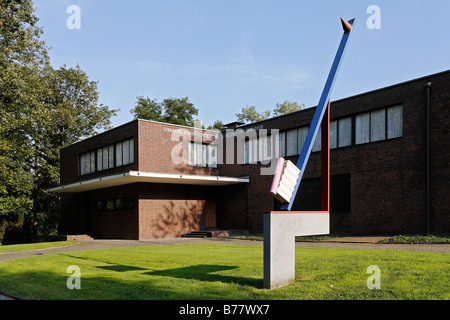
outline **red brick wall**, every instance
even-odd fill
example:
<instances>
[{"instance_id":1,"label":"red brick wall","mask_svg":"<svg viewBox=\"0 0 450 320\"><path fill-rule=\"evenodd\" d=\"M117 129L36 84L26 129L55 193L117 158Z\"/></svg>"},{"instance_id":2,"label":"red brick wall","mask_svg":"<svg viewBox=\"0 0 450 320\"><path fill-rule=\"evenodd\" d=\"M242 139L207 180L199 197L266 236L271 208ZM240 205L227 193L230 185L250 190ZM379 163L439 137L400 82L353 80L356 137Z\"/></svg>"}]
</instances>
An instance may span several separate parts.
<instances>
[{"instance_id":1,"label":"red brick wall","mask_svg":"<svg viewBox=\"0 0 450 320\"><path fill-rule=\"evenodd\" d=\"M139 138L138 142L139 152L138 156L140 160L139 163L139 170L142 171L164 173L197 174L198 175L219 175L219 169L194 167L188 165L187 154L183 163L176 164L171 159L172 150L180 150L175 148L182 146L183 137L187 137L185 141L191 141L190 136L175 134L174 137L177 141L172 141L172 132L168 130L181 130L185 132L194 132L193 128L178 126L150 121L139 120ZM210 143L213 141L208 139L202 139L203 143ZM203 131L207 134L211 133ZM182 152L178 153L182 156Z\"/></svg>"},{"instance_id":2,"label":"red brick wall","mask_svg":"<svg viewBox=\"0 0 450 320\"><path fill-rule=\"evenodd\" d=\"M178 237L183 234L193 231L205 229L205 219L207 202L215 203L215 188L204 186L174 185L172 184L139 184L139 239L148 239Z\"/></svg>"}]
</instances>

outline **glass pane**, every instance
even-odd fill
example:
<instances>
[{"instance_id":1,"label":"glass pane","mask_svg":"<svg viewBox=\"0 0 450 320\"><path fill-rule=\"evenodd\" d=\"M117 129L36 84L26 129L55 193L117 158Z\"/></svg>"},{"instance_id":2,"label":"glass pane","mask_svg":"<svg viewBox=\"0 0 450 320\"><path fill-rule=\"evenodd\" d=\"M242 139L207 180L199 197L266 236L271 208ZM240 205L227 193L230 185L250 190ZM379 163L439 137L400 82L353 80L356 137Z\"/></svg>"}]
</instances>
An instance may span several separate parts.
<instances>
[{"instance_id":1,"label":"glass pane","mask_svg":"<svg viewBox=\"0 0 450 320\"><path fill-rule=\"evenodd\" d=\"M394 138L401 137L403 133L403 117L402 106L398 106L396 107L392 107L387 109L388 123L388 139Z\"/></svg>"},{"instance_id":2,"label":"glass pane","mask_svg":"<svg viewBox=\"0 0 450 320\"><path fill-rule=\"evenodd\" d=\"M116 144L116 166L122 166L123 162L122 161L122 142Z\"/></svg>"},{"instance_id":3,"label":"glass pane","mask_svg":"<svg viewBox=\"0 0 450 320\"><path fill-rule=\"evenodd\" d=\"M201 162L197 164L201 167L206 167L207 165L207 146L202 144L198 144L198 156L197 160Z\"/></svg>"},{"instance_id":4,"label":"glass pane","mask_svg":"<svg viewBox=\"0 0 450 320\"><path fill-rule=\"evenodd\" d=\"M298 155L297 148L297 129L295 129L287 132L287 141L286 156Z\"/></svg>"},{"instance_id":5,"label":"glass pane","mask_svg":"<svg viewBox=\"0 0 450 320\"><path fill-rule=\"evenodd\" d=\"M298 154L302 153L301 152L308 133L309 128L307 127L303 127L298 129Z\"/></svg>"},{"instance_id":6,"label":"glass pane","mask_svg":"<svg viewBox=\"0 0 450 320\"><path fill-rule=\"evenodd\" d=\"M321 127L320 127L316 137L316 139L313 146L312 151L312 152L321 151Z\"/></svg>"},{"instance_id":7,"label":"glass pane","mask_svg":"<svg viewBox=\"0 0 450 320\"><path fill-rule=\"evenodd\" d=\"M337 121L331 121L330 126L330 149L338 148L337 147Z\"/></svg>"},{"instance_id":8,"label":"glass pane","mask_svg":"<svg viewBox=\"0 0 450 320\"><path fill-rule=\"evenodd\" d=\"M94 173L95 171L95 165L96 161L95 156L96 152L94 151L93 150L90 154L90 173Z\"/></svg>"},{"instance_id":9,"label":"glass pane","mask_svg":"<svg viewBox=\"0 0 450 320\"><path fill-rule=\"evenodd\" d=\"M130 139L129 142L129 149L130 147L129 155L130 159L129 163L134 163L134 139Z\"/></svg>"},{"instance_id":10,"label":"glass pane","mask_svg":"<svg viewBox=\"0 0 450 320\"><path fill-rule=\"evenodd\" d=\"M97 152L97 170L99 171L103 170L103 160L102 151L103 151L102 149L98 149Z\"/></svg>"},{"instance_id":11,"label":"glass pane","mask_svg":"<svg viewBox=\"0 0 450 320\"><path fill-rule=\"evenodd\" d=\"M346 118L339 120L338 125L338 146L341 147L350 146L351 144L351 137L352 131L351 118L349 117L350 118Z\"/></svg>"},{"instance_id":12,"label":"glass pane","mask_svg":"<svg viewBox=\"0 0 450 320\"><path fill-rule=\"evenodd\" d=\"M258 159L261 159L262 161L270 159L270 154L271 148L270 150L271 144L271 138L269 137L260 137L258 140L259 155Z\"/></svg>"},{"instance_id":13,"label":"glass pane","mask_svg":"<svg viewBox=\"0 0 450 320\"><path fill-rule=\"evenodd\" d=\"M86 157L83 153L83 155L80 155L80 175L84 175L86 174L86 170L85 165Z\"/></svg>"},{"instance_id":14,"label":"glass pane","mask_svg":"<svg viewBox=\"0 0 450 320\"><path fill-rule=\"evenodd\" d=\"M109 164L109 168L113 168L114 166L114 145L112 145L108 147L109 149L109 154L108 158Z\"/></svg>"},{"instance_id":15,"label":"glass pane","mask_svg":"<svg viewBox=\"0 0 450 320\"><path fill-rule=\"evenodd\" d=\"M285 144L286 132L280 132L279 135L279 144L280 152L279 156L282 157L284 157L286 154L286 146Z\"/></svg>"},{"instance_id":16,"label":"glass pane","mask_svg":"<svg viewBox=\"0 0 450 320\"><path fill-rule=\"evenodd\" d=\"M85 174L89 174L90 172L90 154L88 153L84 155L85 172Z\"/></svg>"},{"instance_id":17,"label":"glass pane","mask_svg":"<svg viewBox=\"0 0 450 320\"><path fill-rule=\"evenodd\" d=\"M217 168L217 146L213 145L208 145L208 166L212 168Z\"/></svg>"},{"instance_id":18,"label":"glass pane","mask_svg":"<svg viewBox=\"0 0 450 320\"><path fill-rule=\"evenodd\" d=\"M244 144L244 149L243 156L244 154L244 159L243 163L245 164L248 164L249 162L249 141L245 141Z\"/></svg>"},{"instance_id":19,"label":"glass pane","mask_svg":"<svg viewBox=\"0 0 450 320\"><path fill-rule=\"evenodd\" d=\"M130 153L129 140L125 141L124 141L122 146L123 150L123 157L122 159L123 165L126 165L130 163L130 159L129 155Z\"/></svg>"},{"instance_id":20,"label":"glass pane","mask_svg":"<svg viewBox=\"0 0 450 320\"><path fill-rule=\"evenodd\" d=\"M103 201L98 201L97 204L97 210L100 211L104 210L105 208L105 202Z\"/></svg>"},{"instance_id":21,"label":"glass pane","mask_svg":"<svg viewBox=\"0 0 450 320\"><path fill-rule=\"evenodd\" d=\"M188 162L189 166L194 166L196 165L195 156L195 150L194 145L193 143L189 143L188 146L188 155L189 153Z\"/></svg>"},{"instance_id":22,"label":"glass pane","mask_svg":"<svg viewBox=\"0 0 450 320\"><path fill-rule=\"evenodd\" d=\"M371 113L371 123L370 127L371 133L371 141L375 141L384 140L385 138L385 109L384 109L372 112Z\"/></svg>"},{"instance_id":23,"label":"glass pane","mask_svg":"<svg viewBox=\"0 0 450 320\"><path fill-rule=\"evenodd\" d=\"M361 115L356 116L355 123L355 142L356 144L360 144L370 142L370 113L366 113Z\"/></svg>"},{"instance_id":24,"label":"glass pane","mask_svg":"<svg viewBox=\"0 0 450 320\"><path fill-rule=\"evenodd\" d=\"M108 155L108 148L106 147L104 147L102 152L103 154L103 168L104 170L109 168Z\"/></svg>"},{"instance_id":25,"label":"glass pane","mask_svg":"<svg viewBox=\"0 0 450 320\"><path fill-rule=\"evenodd\" d=\"M107 200L106 203L106 210L114 210L115 206L115 201L113 200Z\"/></svg>"},{"instance_id":26,"label":"glass pane","mask_svg":"<svg viewBox=\"0 0 450 320\"><path fill-rule=\"evenodd\" d=\"M115 208L118 209L123 209L124 207L124 203L123 199L116 199L115 202Z\"/></svg>"},{"instance_id":27,"label":"glass pane","mask_svg":"<svg viewBox=\"0 0 450 320\"><path fill-rule=\"evenodd\" d=\"M249 163L256 163L258 160L258 140L256 139L250 139L249 142Z\"/></svg>"}]
</instances>

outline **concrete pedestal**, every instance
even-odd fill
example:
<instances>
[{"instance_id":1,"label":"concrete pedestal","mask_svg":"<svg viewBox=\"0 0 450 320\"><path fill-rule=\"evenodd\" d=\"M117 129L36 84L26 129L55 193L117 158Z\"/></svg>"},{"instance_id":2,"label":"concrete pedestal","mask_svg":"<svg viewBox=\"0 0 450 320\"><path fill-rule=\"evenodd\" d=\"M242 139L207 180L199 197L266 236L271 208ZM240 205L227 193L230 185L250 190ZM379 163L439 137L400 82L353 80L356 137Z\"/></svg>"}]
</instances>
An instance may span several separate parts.
<instances>
[{"instance_id":1,"label":"concrete pedestal","mask_svg":"<svg viewBox=\"0 0 450 320\"><path fill-rule=\"evenodd\" d=\"M329 233L329 212L296 212L274 211L264 214L264 287L268 289L275 289L286 285L295 280L295 236L324 235Z\"/></svg>"}]
</instances>

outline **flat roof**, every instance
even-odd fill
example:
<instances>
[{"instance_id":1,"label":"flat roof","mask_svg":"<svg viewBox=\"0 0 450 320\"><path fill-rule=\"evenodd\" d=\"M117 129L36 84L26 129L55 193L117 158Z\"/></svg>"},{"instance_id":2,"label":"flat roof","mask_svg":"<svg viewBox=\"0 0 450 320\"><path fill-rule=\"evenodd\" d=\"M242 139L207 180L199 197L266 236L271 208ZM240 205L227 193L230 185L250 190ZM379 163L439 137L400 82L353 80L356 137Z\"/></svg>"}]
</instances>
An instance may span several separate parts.
<instances>
[{"instance_id":1,"label":"flat roof","mask_svg":"<svg viewBox=\"0 0 450 320\"><path fill-rule=\"evenodd\" d=\"M60 186L48 189L50 192L69 193L75 193L111 187L141 182L146 183L182 184L195 185L219 186L244 183L249 183L249 177L237 177L215 176L194 175L161 173L137 171L130 171L124 173L107 176L83 181Z\"/></svg>"}]
</instances>

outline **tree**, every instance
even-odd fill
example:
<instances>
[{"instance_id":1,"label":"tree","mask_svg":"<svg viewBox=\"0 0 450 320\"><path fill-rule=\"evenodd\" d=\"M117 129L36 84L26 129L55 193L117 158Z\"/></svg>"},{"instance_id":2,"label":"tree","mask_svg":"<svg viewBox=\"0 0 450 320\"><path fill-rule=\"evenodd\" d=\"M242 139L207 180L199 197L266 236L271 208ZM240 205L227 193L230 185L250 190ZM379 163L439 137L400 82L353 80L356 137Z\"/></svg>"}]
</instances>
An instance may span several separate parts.
<instances>
[{"instance_id":1,"label":"tree","mask_svg":"<svg viewBox=\"0 0 450 320\"><path fill-rule=\"evenodd\" d=\"M236 114L236 117L239 119L237 120L246 123L251 123L263 120L269 118L271 111L267 110L261 113L257 111L255 106L246 106L248 107L243 107L241 113Z\"/></svg>"},{"instance_id":2,"label":"tree","mask_svg":"<svg viewBox=\"0 0 450 320\"><path fill-rule=\"evenodd\" d=\"M145 98L141 96L139 96L136 103L135 107L131 111L135 118L158 121L162 121L163 105L155 99L150 99L149 97Z\"/></svg>"},{"instance_id":3,"label":"tree","mask_svg":"<svg viewBox=\"0 0 450 320\"><path fill-rule=\"evenodd\" d=\"M64 66L57 70L51 66L46 45L39 38L43 30L37 27L37 21L31 0L0 0L0 178L2 182L0 189L0 241L24 241L32 229L35 235L38 231L56 231L58 197L45 191L59 182L59 149L99 130L110 126L110 119L116 112L103 105L98 106L98 94L97 83L88 80L87 74L78 67L69 69Z\"/></svg>"},{"instance_id":4,"label":"tree","mask_svg":"<svg viewBox=\"0 0 450 320\"><path fill-rule=\"evenodd\" d=\"M299 105L297 102L291 102L288 100L285 101L281 103L276 103L276 107L274 110L274 115L277 116L290 113L296 111L302 110L304 108L304 104Z\"/></svg>"},{"instance_id":5,"label":"tree","mask_svg":"<svg viewBox=\"0 0 450 320\"><path fill-rule=\"evenodd\" d=\"M160 102L155 99L145 98L141 96L137 98L136 106L130 111L134 116L135 119L143 119L188 126L194 126L194 115L198 115L198 109L189 101L188 97L182 98L167 98Z\"/></svg>"},{"instance_id":6,"label":"tree","mask_svg":"<svg viewBox=\"0 0 450 320\"><path fill-rule=\"evenodd\" d=\"M213 130L222 131L224 129L224 125L222 121L218 119L219 120L216 120L213 124L208 126L207 129L209 130Z\"/></svg>"},{"instance_id":7,"label":"tree","mask_svg":"<svg viewBox=\"0 0 450 320\"><path fill-rule=\"evenodd\" d=\"M47 78L48 94L44 99L44 103L33 110L33 123L28 132L32 153L28 159L30 167L33 173L33 214L34 224L39 232L48 234L57 222L58 214L58 197L53 193L48 192L47 189L59 183L59 169L60 165L59 156L60 149L77 141L81 138L96 134L101 129L108 129L111 125L110 118L116 115L117 110L110 110L108 106L98 105L98 91L97 82L90 81L87 74L78 66L74 68L63 67L52 71Z\"/></svg>"},{"instance_id":8,"label":"tree","mask_svg":"<svg viewBox=\"0 0 450 320\"><path fill-rule=\"evenodd\" d=\"M194 104L189 101L188 97L176 99L174 98L168 98L163 100L164 110L163 121L169 123L182 125L189 126L194 126L194 121L193 116L198 114L198 109L194 108Z\"/></svg>"}]
</instances>

